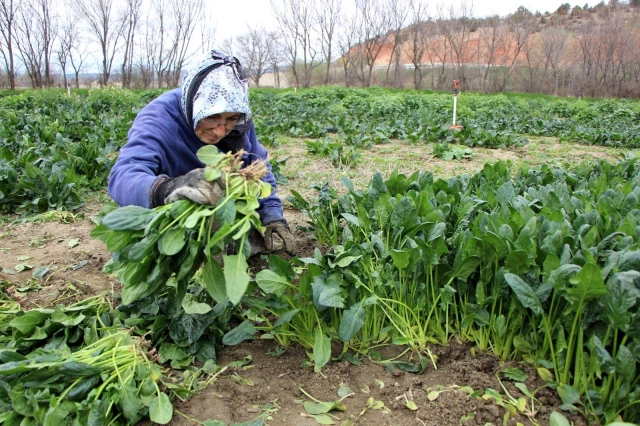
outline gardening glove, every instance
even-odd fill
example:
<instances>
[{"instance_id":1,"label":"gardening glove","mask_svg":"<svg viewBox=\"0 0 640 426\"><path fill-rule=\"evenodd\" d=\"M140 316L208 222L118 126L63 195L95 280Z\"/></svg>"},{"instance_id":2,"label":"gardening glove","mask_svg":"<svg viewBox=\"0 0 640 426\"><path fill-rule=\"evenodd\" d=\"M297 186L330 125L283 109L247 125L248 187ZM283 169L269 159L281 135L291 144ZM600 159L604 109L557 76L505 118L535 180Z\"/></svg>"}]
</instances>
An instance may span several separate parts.
<instances>
[{"instance_id":1,"label":"gardening glove","mask_svg":"<svg viewBox=\"0 0 640 426\"><path fill-rule=\"evenodd\" d=\"M218 181L214 181L210 182L205 179L203 167L191 171L184 175L174 178L165 178L152 187L152 198L154 207L175 202L182 199L188 199L199 204L216 206L220 199L224 197L224 192Z\"/></svg>"},{"instance_id":2,"label":"gardening glove","mask_svg":"<svg viewBox=\"0 0 640 426\"><path fill-rule=\"evenodd\" d=\"M295 250L295 242L292 234L286 220L283 219L266 224L266 229L264 237L264 243L267 251L278 251L284 249L288 254L293 254Z\"/></svg>"}]
</instances>

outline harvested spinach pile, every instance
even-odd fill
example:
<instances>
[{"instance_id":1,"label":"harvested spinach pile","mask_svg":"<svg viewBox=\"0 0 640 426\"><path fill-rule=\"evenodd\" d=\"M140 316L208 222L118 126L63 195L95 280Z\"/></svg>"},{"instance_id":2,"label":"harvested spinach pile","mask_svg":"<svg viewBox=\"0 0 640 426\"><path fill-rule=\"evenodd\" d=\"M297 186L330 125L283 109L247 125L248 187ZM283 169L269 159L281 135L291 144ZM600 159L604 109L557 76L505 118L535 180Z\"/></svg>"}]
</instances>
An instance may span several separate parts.
<instances>
[{"instance_id":1,"label":"harvested spinach pile","mask_svg":"<svg viewBox=\"0 0 640 426\"><path fill-rule=\"evenodd\" d=\"M23 424L132 424L146 417L158 423L165 424L171 420L173 409L167 394L160 390L161 368L151 362L146 353L150 343L143 338L130 335L123 327L122 316L102 297L94 297L67 307L58 306L54 309L4 310L0 333L0 422L6 425Z\"/></svg>"},{"instance_id":2,"label":"harvested spinach pile","mask_svg":"<svg viewBox=\"0 0 640 426\"><path fill-rule=\"evenodd\" d=\"M25 356L9 351L0 352L0 376L6 392L2 401L13 409L4 416L5 424L19 424L26 419L42 424L55 424L64 419L74 421L78 424L105 424L123 416L128 423L134 423L149 415L152 421L165 424L171 420L173 409L167 394L161 391L157 382L161 376L160 367L151 363L145 354L144 341L122 331L108 334L94 343L74 352L63 346L53 351L46 348L32 352Z\"/></svg>"}]
</instances>

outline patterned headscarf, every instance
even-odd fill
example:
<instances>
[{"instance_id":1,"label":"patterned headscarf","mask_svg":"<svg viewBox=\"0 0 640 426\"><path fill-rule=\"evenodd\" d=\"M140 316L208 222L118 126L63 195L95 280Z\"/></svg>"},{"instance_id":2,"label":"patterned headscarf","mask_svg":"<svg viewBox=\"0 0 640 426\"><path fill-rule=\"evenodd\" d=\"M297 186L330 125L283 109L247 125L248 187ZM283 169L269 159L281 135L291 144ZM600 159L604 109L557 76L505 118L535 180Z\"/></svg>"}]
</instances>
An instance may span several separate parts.
<instances>
[{"instance_id":1,"label":"patterned headscarf","mask_svg":"<svg viewBox=\"0 0 640 426\"><path fill-rule=\"evenodd\" d=\"M186 75L182 83L181 108L182 114L195 131L199 121L211 115L226 112L233 112L240 113L240 117L232 132L236 135L246 133L251 123L251 112L248 99L249 93L248 80L241 65L237 59L226 55L213 49L199 64Z\"/></svg>"}]
</instances>

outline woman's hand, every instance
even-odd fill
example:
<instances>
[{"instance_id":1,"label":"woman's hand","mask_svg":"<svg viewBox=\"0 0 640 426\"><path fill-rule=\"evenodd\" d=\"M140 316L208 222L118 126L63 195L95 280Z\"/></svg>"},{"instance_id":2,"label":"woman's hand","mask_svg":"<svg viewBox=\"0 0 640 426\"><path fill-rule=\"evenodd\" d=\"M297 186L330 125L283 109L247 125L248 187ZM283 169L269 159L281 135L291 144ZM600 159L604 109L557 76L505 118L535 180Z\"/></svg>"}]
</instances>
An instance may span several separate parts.
<instances>
[{"instance_id":1,"label":"woman's hand","mask_svg":"<svg viewBox=\"0 0 640 426\"><path fill-rule=\"evenodd\" d=\"M268 223L265 225L266 229L264 237L265 247L267 251L275 251L284 250L288 253L293 255L295 250L295 241L288 225L285 219Z\"/></svg>"},{"instance_id":2,"label":"woman's hand","mask_svg":"<svg viewBox=\"0 0 640 426\"><path fill-rule=\"evenodd\" d=\"M196 203L215 206L220 199L224 198L224 191L217 180L210 182L205 179L204 172L204 168L195 169L182 176L175 178L166 178L152 188L153 194L152 198L154 207L161 205L168 204L183 199L188 199Z\"/></svg>"}]
</instances>

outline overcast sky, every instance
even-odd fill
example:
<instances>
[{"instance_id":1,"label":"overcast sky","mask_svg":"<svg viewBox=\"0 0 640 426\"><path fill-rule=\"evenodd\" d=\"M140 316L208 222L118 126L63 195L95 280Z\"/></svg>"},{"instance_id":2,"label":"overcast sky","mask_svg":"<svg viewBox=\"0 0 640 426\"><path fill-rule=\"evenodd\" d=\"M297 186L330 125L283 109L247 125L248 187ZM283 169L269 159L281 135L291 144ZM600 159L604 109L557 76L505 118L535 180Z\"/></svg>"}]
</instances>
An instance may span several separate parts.
<instances>
[{"instance_id":1,"label":"overcast sky","mask_svg":"<svg viewBox=\"0 0 640 426\"><path fill-rule=\"evenodd\" d=\"M523 6L533 12L539 11L543 13L547 11L552 12L558 9L559 6L567 2L566 1L552 0L520 0L522 1L496 0L491 1L483 0L474 2L475 16L480 17L495 14L502 16L506 15L515 11L519 6ZM582 3L568 2L572 7L577 4L583 7L586 1ZM597 3L592 0L590 5L593 5Z\"/></svg>"},{"instance_id":2,"label":"overcast sky","mask_svg":"<svg viewBox=\"0 0 640 426\"><path fill-rule=\"evenodd\" d=\"M211 13L217 22L216 42L231 36L235 37L246 32L247 24L254 26L263 26L269 29L275 27L275 22L269 0L240 0L236 1L222 0L207 0L208 6L212 8ZM567 1L557 0L477 0L473 2L474 17L481 17L496 14L503 16L513 12L521 5L533 12L539 11L543 13L547 11L552 12ZM428 2L433 17L436 13L436 5L441 4L450 4L440 1L433 0ZM577 4L583 7L584 3L570 3L572 7ZM595 5L598 1L590 0L589 5ZM343 3L350 3L350 0L343 0ZM468 0L467 5L472 3Z\"/></svg>"}]
</instances>

